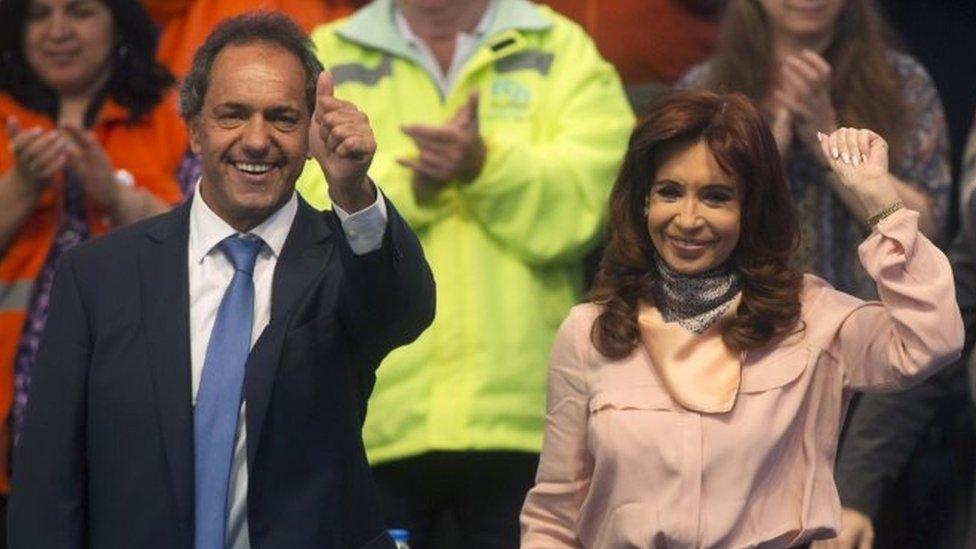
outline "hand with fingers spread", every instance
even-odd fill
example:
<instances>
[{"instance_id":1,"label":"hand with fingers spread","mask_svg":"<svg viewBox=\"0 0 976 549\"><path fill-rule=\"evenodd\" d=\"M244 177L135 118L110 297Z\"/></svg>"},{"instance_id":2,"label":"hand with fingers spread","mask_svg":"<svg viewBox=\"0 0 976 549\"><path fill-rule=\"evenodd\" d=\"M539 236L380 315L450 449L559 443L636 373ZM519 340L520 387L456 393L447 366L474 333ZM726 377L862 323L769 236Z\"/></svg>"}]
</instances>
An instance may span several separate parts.
<instances>
[{"instance_id":1,"label":"hand with fingers spread","mask_svg":"<svg viewBox=\"0 0 976 549\"><path fill-rule=\"evenodd\" d=\"M852 194L862 207L869 220L873 219L877 214L900 203L899 197L892 178L888 170L888 144L877 134L868 129L841 128L829 135L817 134L823 155L843 186Z\"/></svg>"},{"instance_id":2,"label":"hand with fingers spread","mask_svg":"<svg viewBox=\"0 0 976 549\"><path fill-rule=\"evenodd\" d=\"M398 163L413 170L414 174L413 181L415 192L419 198L436 192L446 184L452 181L463 183L469 182L479 175L485 162L486 148L480 133L478 119L478 94L474 91L465 103L447 123L441 126L414 125L402 127L402 131L414 141L419 151L417 158L399 158Z\"/></svg>"},{"instance_id":3,"label":"hand with fingers spread","mask_svg":"<svg viewBox=\"0 0 976 549\"><path fill-rule=\"evenodd\" d=\"M23 184L26 191L36 197L49 185L54 174L65 167L67 160L66 139L58 130L43 131L39 128L22 129L18 120L12 117L6 121L6 131L10 148L14 158L14 172Z\"/></svg>"},{"instance_id":4,"label":"hand with fingers spread","mask_svg":"<svg viewBox=\"0 0 976 549\"><path fill-rule=\"evenodd\" d=\"M781 65L777 88L773 93L773 101L779 105L788 109L801 124L809 128L810 138L815 131L830 133L837 127L836 113L831 100L831 67L821 56L810 50L803 50L799 54L786 56Z\"/></svg>"},{"instance_id":5,"label":"hand with fingers spread","mask_svg":"<svg viewBox=\"0 0 976 549\"><path fill-rule=\"evenodd\" d=\"M353 104L335 97L331 74L323 70L317 83L316 98L316 108L311 125L309 151L320 165L329 184L329 194L332 201L350 213L366 208L375 201L376 191L367 174L376 150L376 141L367 116Z\"/></svg>"},{"instance_id":6,"label":"hand with fingers spread","mask_svg":"<svg viewBox=\"0 0 976 549\"><path fill-rule=\"evenodd\" d=\"M841 527L836 538L826 540L816 541L811 544L811 549L872 549L875 534L870 517L856 510L844 507L841 511Z\"/></svg>"},{"instance_id":7,"label":"hand with fingers spread","mask_svg":"<svg viewBox=\"0 0 976 549\"><path fill-rule=\"evenodd\" d=\"M111 210L115 207L119 193L119 186L115 181L113 165L106 152L92 133L74 125L69 125L62 126L61 131L65 137L68 164L80 184L87 194L98 204Z\"/></svg>"}]
</instances>

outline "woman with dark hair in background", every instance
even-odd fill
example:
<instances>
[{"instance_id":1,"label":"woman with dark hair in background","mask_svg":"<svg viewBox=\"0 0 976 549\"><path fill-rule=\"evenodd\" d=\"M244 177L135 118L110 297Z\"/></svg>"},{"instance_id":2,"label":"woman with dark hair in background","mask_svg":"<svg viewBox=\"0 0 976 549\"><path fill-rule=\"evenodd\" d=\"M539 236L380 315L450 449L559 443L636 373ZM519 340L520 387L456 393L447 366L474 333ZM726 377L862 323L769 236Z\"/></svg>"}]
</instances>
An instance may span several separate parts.
<instances>
[{"instance_id":1,"label":"woman with dark hair in background","mask_svg":"<svg viewBox=\"0 0 976 549\"><path fill-rule=\"evenodd\" d=\"M955 359L964 341L948 259L918 230L919 214L906 208L889 171L887 143L872 131L843 128L817 139L823 159L871 230L858 249L863 267L875 281L880 301L863 301L836 290L819 277L801 275L791 264L799 234L774 137L754 106L743 96L682 91L657 103L636 129L610 199L610 240L588 302L574 308L558 333L550 363L545 439L535 487L529 492L522 513L522 547L787 547L831 536L839 527L840 506L832 476L833 461L845 409L854 390L897 391Z\"/></svg>"},{"instance_id":2,"label":"woman with dark hair in background","mask_svg":"<svg viewBox=\"0 0 976 549\"><path fill-rule=\"evenodd\" d=\"M6 420L0 424L0 493L8 491L9 449L26 401L32 363L46 320L48 293L58 259L69 247L111 229L163 211L182 198L174 174L187 145L185 130L168 91L174 78L154 61L155 40L149 18L136 0L1 0L0 5L0 119L6 130L0 133L0 273L0 412Z\"/></svg>"},{"instance_id":3,"label":"woman with dark hair in background","mask_svg":"<svg viewBox=\"0 0 976 549\"><path fill-rule=\"evenodd\" d=\"M884 135L890 146L895 188L907 207L920 213L920 230L935 241L941 238L950 199L951 179L948 163L948 141L943 109L937 92L924 68L913 58L894 49L894 41L873 0L829 0L813 3L798 3L785 0L733 0L721 25L718 49L713 59L695 68L682 78L677 86L743 93L762 108L783 159L802 237L797 256L799 267L825 278L839 289L867 299L875 296L873 283L857 263L856 248L866 232L863 212L821 158L815 132L833 132L838 126L869 127Z\"/></svg>"}]
</instances>

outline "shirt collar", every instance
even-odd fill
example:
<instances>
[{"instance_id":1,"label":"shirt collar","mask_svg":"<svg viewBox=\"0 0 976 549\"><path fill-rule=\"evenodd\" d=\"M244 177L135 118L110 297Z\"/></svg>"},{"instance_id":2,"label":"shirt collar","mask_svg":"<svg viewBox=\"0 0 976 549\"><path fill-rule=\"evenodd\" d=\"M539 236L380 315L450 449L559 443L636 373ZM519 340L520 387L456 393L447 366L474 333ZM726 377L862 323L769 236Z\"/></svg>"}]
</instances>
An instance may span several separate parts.
<instances>
[{"instance_id":1,"label":"shirt collar","mask_svg":"<svg viewBox=\"0 0 976 549\"><path fill-rule=\"evenodd\" d=\"M190 220L189 248L192 260L200 263L225 238L239 233L208 206L199 192L200 181L198 180L191 205ZM289 200L260 224L247 233L260 238L265 244L264 249L269 250L273 257L279 257L297 212L297 194L294 190Z\"/></svg>"},{"instance_id":2,"label":"shirt collar","mask_svg":"<svg viewBox=\"0 0 976 549\"><path fill-rule=\"evenodd\" d=\"M395 21L394 13L395 4L394 0L374 0L358 10L343 23L339 24L335 32L342 38L363 46L410 59L414 57L415 49L410 47ZM495 11L485 20L489 23L483 38L488 39L510 30L525 32L540 32L550 30L553 25L547 12L543 12L541 6L527 0L492 0L492 5L486 12Z\"/></svg>"},{"instance_id":3,"label":"shirt collar","mask_svg":"<svg viewBox=\"0 0 976 549\"><path fill-rule=\"evenodd\" d=\"M476 39L480 39L488 32L499 0L491 0L487 6L481 18L475 28L470 32L459 32L457 36L462 36ZM395 3L391 3L392 15L397 29L408 45L415 47L418 45L419 39L410 27L406 19L400 10L396 7Z\"/></svg>"}]
</instances>

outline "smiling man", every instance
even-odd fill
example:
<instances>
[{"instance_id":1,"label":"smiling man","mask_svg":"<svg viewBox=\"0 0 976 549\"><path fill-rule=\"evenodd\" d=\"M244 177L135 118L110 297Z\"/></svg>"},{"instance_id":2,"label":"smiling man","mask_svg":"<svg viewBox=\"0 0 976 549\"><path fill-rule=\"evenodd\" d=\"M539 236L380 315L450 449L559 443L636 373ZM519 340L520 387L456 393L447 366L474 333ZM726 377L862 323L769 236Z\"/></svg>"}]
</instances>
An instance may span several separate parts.
<instances>
[{"instance_id":1,"label":"smiling man","mask_svg":"<svg viewBox=\"0 0 976 549\"><path fill-rule=\"evenodd\" d=\"M300 29L281 15L255 14L229 20L217 28L199 50L181 91L181 110L189 125L192 148L203 158L203 173L195 197L182 207L78 248L65 256L55 282L49 328L41 350L17 460L10 520L12 547L187 548L201 549L393 547L377 521L376 502L360 434L376 366L389 351L414 339L433 319L433 281L416 238L366 175L376 146L367 118L355 106L332 96L331 75L323 72ZM334 210L319 214L295 194L295 182L310 151L326 175Z\"/></svg>"}]
</instances>

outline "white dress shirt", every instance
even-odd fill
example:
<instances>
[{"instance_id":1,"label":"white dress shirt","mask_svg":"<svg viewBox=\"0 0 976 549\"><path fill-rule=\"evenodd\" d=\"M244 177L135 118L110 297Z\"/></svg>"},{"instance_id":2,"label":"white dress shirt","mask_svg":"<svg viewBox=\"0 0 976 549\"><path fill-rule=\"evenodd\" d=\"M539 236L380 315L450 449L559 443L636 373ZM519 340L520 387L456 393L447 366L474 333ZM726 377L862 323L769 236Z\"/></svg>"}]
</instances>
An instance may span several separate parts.
<instances>
[{"instance_id":1,"label":"white dress shirt","mask_svg":"<svg viewBox=\"0 0 976 549\"><path fill-rule=\"evenodd\" d=\"M442 96L446 97L467 61L477 50L490 26L499 0L491 0L474 30L470 33L460 32L456 35L454 52L450 67L446 72L442 70L433 52L422 39L415 35L401 11L394 6L393 16L396 27L415 55L415 61L426 70L437 85Z\"/></svg>"},{"instance_id":2,"label":"white dress shirt","mask_svg":"<svg viewBox=\"0 0 976 549\"><path fill-rule=\"evenodd\" d=\"M215 213L196 191L190 209L188 253L189 295L190 300L191 386L192 401L195 406L207 349L221 300L233 277L234 267L217 245L225 238L239 233ZM293 193L289 201L247 234L261 239L265 244L259 252L253 271L254 305L251 345L255 343L270 320L272 283L275 267L298 209L297 195ZM250 549L247 525L247 495L246 430L245 421L246 403L242 401L238 419L236 440L228 490L226 544L229 549ZM344 233L354 253L363 254L380 248L386 227L387 215L385 202L377 189L377 199L370 207L350 215L334 204L334 209L341 221Z\"/></svg>"}]
</instances>

